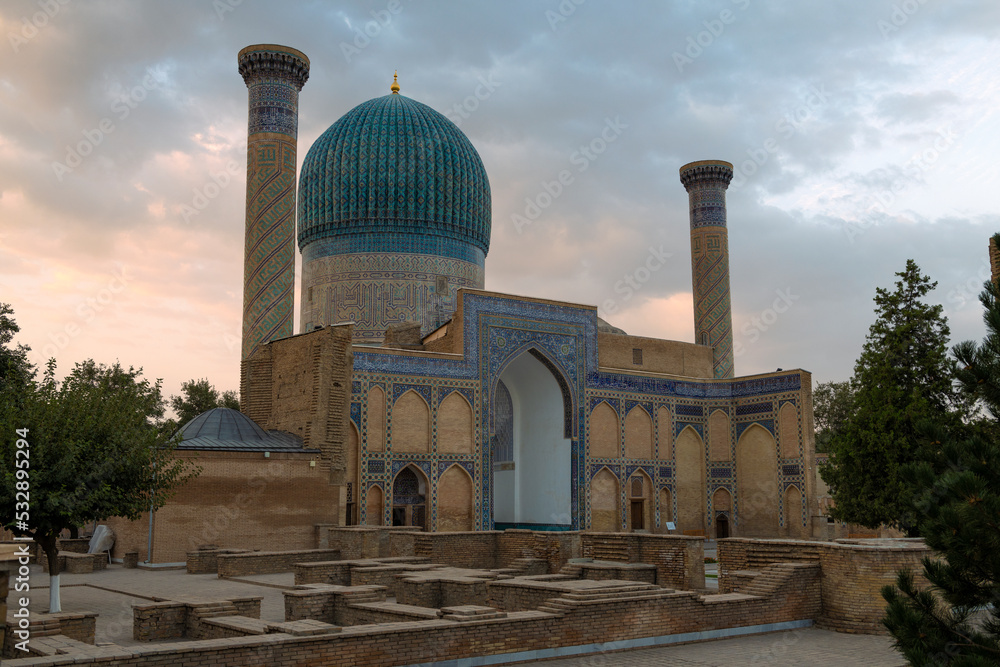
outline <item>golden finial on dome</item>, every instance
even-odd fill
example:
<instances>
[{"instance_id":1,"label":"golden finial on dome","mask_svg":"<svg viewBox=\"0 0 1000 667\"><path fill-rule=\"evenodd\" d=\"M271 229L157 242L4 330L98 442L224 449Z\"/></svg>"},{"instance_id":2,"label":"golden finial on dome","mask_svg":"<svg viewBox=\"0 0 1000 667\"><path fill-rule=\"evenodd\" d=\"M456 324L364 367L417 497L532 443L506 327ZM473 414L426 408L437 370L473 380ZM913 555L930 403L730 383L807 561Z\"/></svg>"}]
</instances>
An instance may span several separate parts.
<instances>
[{"instance_id":1,"label":"golden finial on dome","mask_svg":"<svg viewBox=\"0 0 1000 667\"><path fill-rule=\"evenodd\" d=\"M390 89L393 94L398 94L400 89L398 82L398 70L394 74L394 79Z\"/></svg>"}]
</instances>

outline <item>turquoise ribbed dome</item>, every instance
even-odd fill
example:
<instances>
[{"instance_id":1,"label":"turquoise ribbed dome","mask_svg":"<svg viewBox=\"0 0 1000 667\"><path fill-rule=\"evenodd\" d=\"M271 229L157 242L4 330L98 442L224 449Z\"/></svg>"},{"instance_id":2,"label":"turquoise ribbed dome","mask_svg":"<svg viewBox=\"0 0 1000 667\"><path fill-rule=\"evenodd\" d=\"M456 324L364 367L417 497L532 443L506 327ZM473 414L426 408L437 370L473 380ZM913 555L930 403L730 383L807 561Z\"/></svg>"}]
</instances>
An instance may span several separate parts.
<instances>
[{"instance_id":1,"label":"turquoise ribbed dome","mask_svg":"<svg viewBox=\"0 0 1000 667\"><path fill-rule=\"evenodd\" d=\"M299 191L298 240L300 249L309 256L359 252L405 252L440 255L481 264L489 248L491 224L491 197L488 178L479 155L463 132L442 114L421 103L399 94L391 94L361 103L330 126L311 147L302 166Z\"/></svg>"}]
</instances>

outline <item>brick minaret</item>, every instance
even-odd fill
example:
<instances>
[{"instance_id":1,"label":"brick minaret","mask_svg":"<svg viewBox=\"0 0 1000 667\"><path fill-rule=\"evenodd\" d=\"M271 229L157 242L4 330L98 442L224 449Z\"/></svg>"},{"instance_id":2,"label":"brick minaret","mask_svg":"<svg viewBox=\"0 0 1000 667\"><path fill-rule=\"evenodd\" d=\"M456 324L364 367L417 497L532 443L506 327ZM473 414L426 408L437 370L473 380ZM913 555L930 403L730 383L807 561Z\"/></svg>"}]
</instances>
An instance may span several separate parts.
<instances>
[{"instance_id":1,"label":"brick minaret","mask_svg":"<svg viewBox=\"0 0 1000 667\"><path fill-rule=\"evenodd\" d=\"M733 343L725 192L733 176L733 168L730 163L719 160L706 160L687 164L680 168L680 179L689 194L695 333L696 343L714 346L714 374L716 378L730 378L734 376Z\"/></svg>"},{"instance_id":2,"label":"brick minaret","mask_svg":"<svg viewBox=\"0 0 1000 667\"><path fill-rule=\"evenodd\" d=\"M293 334L294 252L298 94L309 77L309 59L294 48L268 44L246 46L238 55L239 72L247 85L249 96L246 219L242 359L246 360L264 343Z\"/></svg>"}]
</instances>

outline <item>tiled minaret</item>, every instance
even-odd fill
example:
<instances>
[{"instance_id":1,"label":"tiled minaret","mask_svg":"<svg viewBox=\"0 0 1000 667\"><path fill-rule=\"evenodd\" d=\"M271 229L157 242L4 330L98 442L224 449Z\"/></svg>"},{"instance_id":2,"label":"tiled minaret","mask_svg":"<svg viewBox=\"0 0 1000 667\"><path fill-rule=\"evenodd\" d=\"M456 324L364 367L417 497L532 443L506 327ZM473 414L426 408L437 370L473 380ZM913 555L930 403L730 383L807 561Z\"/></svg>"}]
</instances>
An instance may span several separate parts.
<instances>
[{"instance_id":1,"label":"tiled minaret","mask_svg":"<svg viewBox=\"0 0 1000 667\"><path fill-rule=\"evenodd\" d=\"M294 269L295 265L294 245L296 200L296 163L298 94L309 76L309 59L294 48L268 44L246 46L238 55L239 72L247 85L249 94L246 219L242 359L246 361L263 343L293 334Z\"/></svg>"},{"instance_id":2,"label":"tiled minaret","mask_svg":"<svg viewBox=\"0 0 1000 667\"><path fill-rule=\"evenodd\" d=\"M680 168L680 179L689 194L695 333L696 343L714 346L714 377L719 378L732 378L734 374L733 341L730 288L728 242L725 192L733 176L732 164L719 160L706 160L687 164Z\"/></svg>"}]
</instances>

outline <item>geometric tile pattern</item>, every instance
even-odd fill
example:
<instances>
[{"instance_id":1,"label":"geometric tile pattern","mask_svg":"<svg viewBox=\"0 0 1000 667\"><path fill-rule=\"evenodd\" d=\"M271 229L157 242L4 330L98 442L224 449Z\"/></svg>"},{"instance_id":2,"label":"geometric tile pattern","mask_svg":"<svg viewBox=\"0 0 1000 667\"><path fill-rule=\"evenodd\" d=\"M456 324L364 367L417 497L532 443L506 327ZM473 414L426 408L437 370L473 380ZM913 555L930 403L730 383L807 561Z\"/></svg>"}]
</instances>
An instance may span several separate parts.
<instances>
[{"instance_id":1,"label":"geometric tile pattern","mask_svg":"<svg viewBox=\"0 0 1000 667\"><path fill-rule=\"evenodd\" d=\"M493 463L491 443L497 434L494 413L497 404L498 378L508 363L526 351L542 357L559 380L570 409L572 526L579 528L589 524L590 506L587 490L590 478L605 467L618 479L620 493L624 493L629 476L638 469L648 475L656 492L651 494L653 521L660 521L659 490L666 487L671 493L671 516L677 516L673 452L659 452L659 442L664 442L671 424L660 424L661 408L665 408L676 433L690 424L705 440L707 413L722 408L732 416L734 439L754 422L775 433L778 401L797 398L802 384L798 373L749 379L693 381L651 377L597 368L595 312L591 308L524 300L468 291L463 296L464 354L453 359L428 355L387 354L376 349L354 348L354 402L366 411L368 386L380 385L385 393L387 416L396 397L411 389L430 396L432 428L436 434L436 406L453 390L469 391L476 424L476 455L470 456L437 453L432 441L432 452L422 455L368 451L362 428L362 490L374 484L391 489L392 474L410 464L428 472L429 492L428 513L436 507L437 481L445 468L457 463L468 471L473 480L477 531L493 527ZM589 456L589 414L600 401L607 402L618 415L621 425L632 406L641 405L654 419L654 460L597 459ZM734 463L708 463L706 443L707 502L717 488L726 488L737 506ZM803 490L801 459L778 459L778 473L782 488L793 481ZM799 475L792 477L783 474L798 464Z\"/></svg>"},{"instance_id":2,"label":"geometric tile pattern","mask_svg":"<svg viewBox=\"0 0 1000 667\"><path fill-rule=\"evenodd\" d=\"M480 247L484 254L488 252L491 226L491 199L489 181L480 156L464 133L448 118L428 106L399 94L389 94L360 104L336 121L311 147L304 161L300 183L298 243L301 249L313 241L345 234L376 235L389 232L442 236Z\"/></svg>"},{"instance_id":3,"label":"geometric tile pattern","mask_svg":"<svg viewBox=\"0 0 1000 667\"><path fill-rule=\"evenodd\" d=\"M249 108L248 117L247 177L242 358L246 359L263 343L293 334L294 245L295 182L298 93L308 78L309 62L301 52L283 47L261 45L244 48L239 54L238 65L248 89Z\"/></svg>"},{"instance_id":4,"label":"geometric tile pattern","mask_svg":"<svg viewBox=\"0 0 1000 667\"><path fill-rule=\"evenodd\" d=\"M440 299L442 310L450 315L454 310L457 289L464 287L482 289L484 281L483 265L442 256L402 253L359 253L316 257L312 245L303 254L303 272L300 320L303 332L311 331L313 327L349 321L354 322L353 336L356 342L381 341L389 325L409 321L422 321L424 309L430 304L442 276L448 281L448 292Z\"/></svg>"},{"instance_id":5,"label":"geometric tile pattern","mask_svg":"<svg viewBox=\"0 0 1000 667\"><path fill-rule=\"evenodd\" d=\"M252 138L248 146L247 199L245 242L243 329L243 359L249 357L260 346L272 340L293 335L294 253L292 238L294 227L294 208L295 142L281 139L263 140Z\"/></svg>"},{"instance_id":6,"label":"geometric tile pattern","mask_svg":"<svg viewBox=\"0 0 1000 667\"><path fill-rule=\"evenodd\" d=\"M714 346L714 374L716 378L730 378L734 376L728 245L726 218L725 191L733 175L732 167L725 162L707 161L687 165L681 169L681 180L689 195L696 342Z\"/></svg>"},{"instance_id":7,"label":"geometric tile pattern","mask_svg":"<svg viewBox=\"0 0 1000 667\"><path fill-rule=\"evenodd\" d=\"M337 120L316 140L305 158L299 184L298 241L304 263L301 325L304 331L314 326L346 321L355 321L354 338L359 343L381 342L388 325L408 321L422 322L425 334L454 312L454 294L459 287L484 287L484 261L489 248L492 212L489 181L479 154L464 133L444 115L397 92L362 103Z\"/></svg>"}]
</instances>

